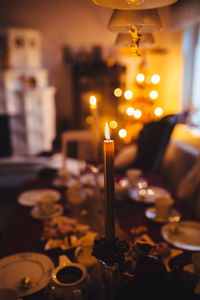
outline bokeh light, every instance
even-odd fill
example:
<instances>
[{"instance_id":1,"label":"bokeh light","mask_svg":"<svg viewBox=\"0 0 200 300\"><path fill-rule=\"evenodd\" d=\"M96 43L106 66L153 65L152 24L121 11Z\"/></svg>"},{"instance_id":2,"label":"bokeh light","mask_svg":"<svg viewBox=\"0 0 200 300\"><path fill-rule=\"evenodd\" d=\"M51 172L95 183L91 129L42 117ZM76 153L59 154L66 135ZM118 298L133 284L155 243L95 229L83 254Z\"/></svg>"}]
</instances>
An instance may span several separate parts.
<instances>
[{"instance_id":1,"label":"bokeh light","mask_svg":"<svg viewBox=\"0 0 200 300\"><path fill-rule=\"evenodd\" d=\"M150 93L150 98L154 100L158 97L158 92L156 90L152 90Z\"/></svg>"},{"instance_id":2,"label":"bokeh light","mask_svg":"<svg viewBox=\"0 0 200 300\"><path fill-rule=\"evenodd\" d=\"M93 116L89 116L86 118L86 122L89 124L91 124L95 121L94 120Z\"/></svg>"},{"instance_id":3,"label":"bokeh light","mask_svg":"<svg viewBox=\"0 0 200 300\"><path fill-rule=\"evenodd\" d=\"M120 138L125 138L127 135L127 131L125 129L121 129L120 131L119 129L119 134Z\"/></svg>"},{"instance_id":4,"label":"bokeh light","mask_svg":"<svg viewBox=\"0 0 200 300\"><path fill-rule=\"evenodd\" d=\"M113 120L109 122L109 127L112 129L116 129L118 125L118 123L114 120Z\"/></svg>"},{"instance_id":5,"label":"bokeh light","mask_svg":"<svg viewBox=\"0 0 200 300\"><path fill-rule=\"evenodd\" d=\"M157 116L161 116L163 113L163 109L160 107L156 107L154 111L154 114Z\"/></svg>"},{"instance_id":6,"label":"bokeh light","mask_svg":"<svg viewBox=\"0 0 200 300\"><path fill-rule=\"evenodd\" d=\"M160 76L158 74L154 74L151 78L151 82L154 84L158 84L160 81Z\"/></svg>"},{"instance_id":7,"label":"bokeh light","mask_svg":"<svg viewBox=\"0 0 200 300\"><path fill-rule=\"evenodd\" d=\"M120 97L122 94L122 90L120 88L116 88L114 91L114 95L117 97Z\"/></svg>"},{"instance_id":8,"label":"bokeh light","mask_svg":"<svg viewBox=\"0 0 200 300\"><path fill-rule=\"evenodd\" d=\"M124 96L126 100L130 100L133 96L133 94L131 90L127 90L124 92Z\"/></svg>"},{"instance_id":9,"label":"bokeh light","mask_svg":"<svg viewBox=\"0 0 200 300\"><path fill-rule=\"evenodd\" d=\"M127 115L129 116L133 116L134 114L134 108L132 107L128 107L126 111Z\"/></svg>"},{"instance_id":10,"label":"bokeh light","mask_svg":"<svg viewBox=\"0 0 200 300\"><path fill-rule=\"evenodd\" d=\"M137 82L141 83L144 82L145 78L144 74L142 73L138 73L140 74L137 74L136 78Z\"/></svg>"},{"instance_id":11,"label":"bokeh light","mask_svg":"<svg viewBox=\"0 0 200 300\"><path fill-rule=\"evenodd\" d=\"M134 111L134 117L137 119L141 118L142 114L141 110L138 109Z\"/></svg>"},{"instance_id":12,"label":"bokeh light","mask_svg":"<svg viewBox=\"0 0 200 300\"><path fill-rule=\"evenodd\" d=\"M96 105L97 101L95 96L93 94L89 99L91 107L93 108L97 106Z\"/></svg>"}]
</instances>

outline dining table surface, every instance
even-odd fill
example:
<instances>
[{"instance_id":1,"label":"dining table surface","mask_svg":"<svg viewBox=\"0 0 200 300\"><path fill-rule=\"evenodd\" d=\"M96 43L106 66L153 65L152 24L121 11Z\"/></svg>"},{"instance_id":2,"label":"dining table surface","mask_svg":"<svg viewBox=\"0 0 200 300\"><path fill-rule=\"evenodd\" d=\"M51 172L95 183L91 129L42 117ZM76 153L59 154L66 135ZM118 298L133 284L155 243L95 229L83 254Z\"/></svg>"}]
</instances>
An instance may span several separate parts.
<instances>
[{"instance_id":1,"label":"dining table surface","mask_svg":"<svg viewBox=\"0 0 200 300\"><path fill-rule=\"evenodd\" d=\"M59 255L66 254L73 260L74 259L72 250L53 249L47 250L44 249L44 242L41 238L43 230L43 221L33 218L30 214L31 207L20 205L17 200L19 196L22 192L37 189L56 189L61 195L60 204L62 205L64 210L63 214L70 217L70 216L77 217L83 223L91 220L90 226L92 230L97 231L99 230L99 236L104 235L104 219L98 222L97 218L95 216L95 221L89 205L84 208L88 210L87 217L73 214L78 212L73 209L67 198L66 188L55 186L52 177L40 177L24 182L19 192L11 196L16 198L16 205L12 214L2 234L0 241L0 259L14 254L27 252L38 253L42 253L50 257L56 267L58 265ZM163 242L164 240L161 234L161 227L164 225L148 219L144 213L148 206L147 204L134 201L126 196L121 196L116 200L115 207L116 231L116 236L119 232L119 239L125 239L129 242L133 242L134 238L134 230L142 226L146 229L146 234L156 243ZM195 215L194 212L188 205L181 201L169 187L160 175L147 174L143 176L147 181L149 186L155 186L163 188L169 192L175 201L174 206L180 213L182 220L189 220L198 221L198 219ZM43 289L33 294L27 296L22 299L30 300L40 300L49 299L45 296L46 291ZM200 296L191 291L190 299L200 299ZM184 250L182 252L191 254L193 252ZM93 197L88 201L95 203ZM96 228L95 229L96 223L98 223ZM7 199L8 201L12 199Z\"/></svg>"}]
</instances>

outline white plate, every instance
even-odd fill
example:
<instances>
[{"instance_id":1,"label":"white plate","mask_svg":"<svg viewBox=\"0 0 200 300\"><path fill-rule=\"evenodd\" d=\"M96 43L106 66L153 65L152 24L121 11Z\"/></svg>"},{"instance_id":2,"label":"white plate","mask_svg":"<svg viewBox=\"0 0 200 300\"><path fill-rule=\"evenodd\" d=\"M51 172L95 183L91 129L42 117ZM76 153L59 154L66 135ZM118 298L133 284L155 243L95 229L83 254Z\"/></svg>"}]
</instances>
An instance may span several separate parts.
<instances>
[{"instance_id":1,"label":"white plate","mask_svg":"<svg viewBox=\"0 0 200 300\"><path fill-rule=\"evenodd\" d=\"M33 218L44 220L47 219L60 216L63 212L63 207L61 205L57 204L54 205L54 209L51 213L47 214L43 214L37 206L33 207L30 213Z\"/></svg>"},{"instance_id":2,"label":"white plate","mask_svg":"<svg viewBox=\"0 0 200 300\"><path fill-rule=\"evenodd\" d=\"M147 203L151 204L155 202L158 197L161 197L170 196L170 193L166 190L162 188L154 186L150 186L146 188L134 188L136 189L129 188L128 190L128 194L131 200L138 202Z\"/></svg>"},{"instance_id":3,"label":"white plate","mask_svg":"<svg viewBox=\"0 0 200 300\"><path fill-rule=\"evenodd\" d=\"M60 193L58 191L51 189L36 189L32 190L26 191L19 195L18 199L18 203L25 206L34 206L43 194L49 194L53 197L55 202L57 202L61 197Z\"/></svg>"},{"instance_id":4,"label":"white plate","mask_svg":"<svg viewBox=\"0 0 200 300\"><path fill-rule=\"evenodd\" d=\"M156 208L154 207L149 207L145 212L145 216L149 219L155 222L160 223L177 222L179 222L181 217L179 212L175 209L171 209L169 215L165 218L158 216L157 217Z\"/></svg>"},{"instance_id":5,"label":"white plate","mask_svg":"<svg viewBox=\"0 0 200 300\"><path fill-rule=\"evenodd\" d=\"M200 222L187 221L183 221L177 224L177 230L174 234L170 229L172 225L171 224L167 224L162 227L161 232L163 238L168 242L174 246L181 249L193 251L200 251Z\"/></svg>"},{"instance_id":6,"label":"white plate","mask_svg":"<svg viewBox=\"0 0 200 300\"><path fill-rule=\"evenodd\" d=\"M54 268L54 264L48 256L42 254L36 253L20 253L14 255L3 258L0 261L0 281L1 287L6 288L10 288L14 289L17 293L19 297L21 297L32 294L40 290L46 286L51 278L51 274ZM36 286L31 286L27 289L21 289L20 286L21 280L26 277L29 277L31 281Z\"/></svg>"}]
</instances>

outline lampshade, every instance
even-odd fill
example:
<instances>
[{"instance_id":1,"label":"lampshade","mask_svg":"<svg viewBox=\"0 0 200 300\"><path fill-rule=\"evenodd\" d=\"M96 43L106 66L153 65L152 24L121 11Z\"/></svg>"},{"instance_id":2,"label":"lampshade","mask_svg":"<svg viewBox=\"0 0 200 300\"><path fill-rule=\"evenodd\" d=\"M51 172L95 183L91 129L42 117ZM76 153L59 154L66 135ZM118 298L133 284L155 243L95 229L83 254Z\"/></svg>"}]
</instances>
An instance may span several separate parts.
<instances>
[{"instance_id":1,"label":"lampshade","mask_svg":"<svg viewBox=\"0 0 200 300\"><path fill-rule=\"evenodd\" d=\"M160 30L161 26L161 23L159 15L156 9L153 9L149 10L137 10L139 11L131 10L114 10L109 21L107 28L111 31L121 33L127 33L131 29L133 25L137 27L139 33L149 33Z\"/></svg>"},{"instance_id":2,"label":"lampshade","mask_svg":"<svg viewBox=\"0 0 200 300\"><path fill-rule=\"evenodd\" d=\"M118 45L126 47L131 45L132 41L132 37L131 34L125 34L121 33L123 34L118 34L116 39L115 41L115 45ZM152 46L155 42L155 40L152 34L150 33L144 33L141 38L139 42L139 45L142 47L147 47Z\"/></svg>"},{"instance_id":3,"label":"lampshade","mask_svg":"<svg viewBox=\"0 0 200 300\"><path fill-rule=\"evenodd\" d=\"M101 6L110 8L114 9L131 10L140 10L156 8L161 7L168 6L178 1L176 0L93 0L94 3Z\"/></svg>"}]
</instances>

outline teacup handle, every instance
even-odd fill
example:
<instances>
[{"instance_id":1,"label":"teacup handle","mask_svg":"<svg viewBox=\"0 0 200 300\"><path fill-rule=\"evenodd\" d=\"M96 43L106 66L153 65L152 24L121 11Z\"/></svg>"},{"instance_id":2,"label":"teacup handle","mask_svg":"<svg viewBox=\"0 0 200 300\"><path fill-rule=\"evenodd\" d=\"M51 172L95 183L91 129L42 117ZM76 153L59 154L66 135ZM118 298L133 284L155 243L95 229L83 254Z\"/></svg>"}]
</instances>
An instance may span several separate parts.
<instances>
[{"instance_id":1,"label":"teacup handle","mask_svg":"<svg viewBox=\"0 0 200 300\"><path fill-rule=\"evenodd\" d=\"M76 248L74 253L75 257L79 255L77 254L79 254L83 251L83 247L80 246Z\"/></svg>"},{"instance_id":2,"label":"teacup handle","mask_svg":"<svg viewBox=\"0 0 200 300\"><path fill-rule=\"evenodd\" d=\"M72 264L71 260L65 255L61 255L60 257L59 255L59 265L68 265Z\"/></svg>"}]
</instances>

